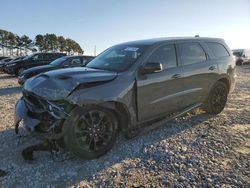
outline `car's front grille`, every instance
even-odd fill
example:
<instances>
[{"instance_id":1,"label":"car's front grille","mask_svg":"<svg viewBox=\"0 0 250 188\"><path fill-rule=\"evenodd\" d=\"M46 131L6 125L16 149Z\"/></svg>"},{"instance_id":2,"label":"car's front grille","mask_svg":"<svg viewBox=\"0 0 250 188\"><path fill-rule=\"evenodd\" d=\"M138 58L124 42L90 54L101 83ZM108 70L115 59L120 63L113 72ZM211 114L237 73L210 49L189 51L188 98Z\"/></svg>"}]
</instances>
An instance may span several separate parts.
<instances>
[{"instance_id":1,"label":"car's front grille","mask_svg":"<svg viewBox=\"0 0 250 188\"><path fill-rule=\"evenodd\" d=\"M57 119L61 119L64 118L67 113L63 110L65 110L70 107L66 102L62 101L57 101L57 103L56 105L54 101L53 103L42 98L28 91L23 89L23 97L29 110L31 114L33 113L32 117L35 114L46 115L50 114L52 116ZM44 118L47 119L49 118ZM39 119L41 119L40 117ZM61 106L58 106L59 105Z\"/></svg>"},{"instance_id":2,"label":"car's front grille","mask_svg":"<svg viewBox=\"0 0 250 188\"><path fill-rule=\"evenodd\" d=\"M48 104L46 100L42 99L42 98L37 96L32 93L29 92L25 90L23 90L23 96L27 102L28 101L31 104L36 108L40 109L47 110Z\"/></svg>"}]
</instances>

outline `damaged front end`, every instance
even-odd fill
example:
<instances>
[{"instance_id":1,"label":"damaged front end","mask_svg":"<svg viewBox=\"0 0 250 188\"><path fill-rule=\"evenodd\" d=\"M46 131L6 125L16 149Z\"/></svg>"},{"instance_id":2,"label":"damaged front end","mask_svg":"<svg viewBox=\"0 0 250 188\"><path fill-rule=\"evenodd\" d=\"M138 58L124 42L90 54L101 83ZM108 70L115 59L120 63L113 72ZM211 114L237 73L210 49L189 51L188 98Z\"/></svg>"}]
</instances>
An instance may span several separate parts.
<instances>
[{"instance_id":1,"label":"damaged front end","mask_svg":"<svg viewBox=\"0 0 250 188\"><path fill-rule=\"evenodd\" d=\"M14 124L15 128L15 131L18 135L18 130L19 124L22 120L23 122L24 128L30 132L37 131L44 132L48 132L57 130L61 129L61 125L64 120L69 116L68 112L66 112L66 110L70 110L70 105L65 102L52 102L42 98L32 93L25 90L23 90L23 97L16 103L15 114L15 120Z\"/></svg>"}]
</instances>

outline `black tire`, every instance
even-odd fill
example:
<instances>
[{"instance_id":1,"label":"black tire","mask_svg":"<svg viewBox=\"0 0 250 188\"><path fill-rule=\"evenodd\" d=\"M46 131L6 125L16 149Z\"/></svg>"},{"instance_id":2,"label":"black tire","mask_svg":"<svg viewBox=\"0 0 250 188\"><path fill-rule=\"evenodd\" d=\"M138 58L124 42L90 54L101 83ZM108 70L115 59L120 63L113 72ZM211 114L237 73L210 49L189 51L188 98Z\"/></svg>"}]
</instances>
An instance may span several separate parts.
<instances>
[{"instance_id":1,"label":"black tire","mask_svg":"<svg viewBox=\"0 0 250 188\"><path fill-rule=\"evenodd\" d=\"M15 75L18 76L24 71L24 68L21 68L17 69L17 70Z\"/></svg>"},{"instance_id":2,"label":"black tire","mask_svg":"<svg viewBox=\"0 0 250 188\"><path fill-rule=\"evenodd\" d=\"M236 62L236 65L240 65L239 66L243 65L243 61L241 60L240 60Z\"/></svg>"},{"instance_id":3,"label":"black tire","mask_svg":"<svg viewBox=\"0 0 250 188\"><path fill-rule=\"evenodd\" d=\"M226 104L227 100L228 93L228 89L225 83L218 81L218 83L217 81L211 90L207 101L207 102L205 106L205 111L212 114L219 114L224 108Z\"/></svg>"},{"instance_id":4,"label":"black tire","mask_svg":"<svg viewBox=\"0 0 250 188\"><path fill-rule=\"evenodd\" d=\"M96 158L108 152L112 148L117 136L117 120L113 113L109 110L103 108L97 107L91 107L89 108L78 108L74 110L71 114L70 118L65 121L63 127L64 139L64 143L67 149L73 153L77 156L81 158L90 159Z\"/></svg>"}]
</instances>

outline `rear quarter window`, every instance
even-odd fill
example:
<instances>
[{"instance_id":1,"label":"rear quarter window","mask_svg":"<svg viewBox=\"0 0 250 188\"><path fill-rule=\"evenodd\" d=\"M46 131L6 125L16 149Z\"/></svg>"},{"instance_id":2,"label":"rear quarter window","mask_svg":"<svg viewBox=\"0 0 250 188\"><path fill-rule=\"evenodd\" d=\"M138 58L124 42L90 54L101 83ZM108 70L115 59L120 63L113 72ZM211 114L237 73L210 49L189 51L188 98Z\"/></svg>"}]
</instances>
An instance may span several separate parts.
<instances>
[{"instance_id":1,"label":"rear quarter window","mask_svg":"<svg viewBox=\"0 0 250 188\"><path fill-rule=\"evenodd\" d=\"M213 42L209 42L205 43L207 44L209 48L212 52L216 58L226 57L230 56L229 52L227 51L225 47L221 44Z\"/></svg>"}]
</instances>

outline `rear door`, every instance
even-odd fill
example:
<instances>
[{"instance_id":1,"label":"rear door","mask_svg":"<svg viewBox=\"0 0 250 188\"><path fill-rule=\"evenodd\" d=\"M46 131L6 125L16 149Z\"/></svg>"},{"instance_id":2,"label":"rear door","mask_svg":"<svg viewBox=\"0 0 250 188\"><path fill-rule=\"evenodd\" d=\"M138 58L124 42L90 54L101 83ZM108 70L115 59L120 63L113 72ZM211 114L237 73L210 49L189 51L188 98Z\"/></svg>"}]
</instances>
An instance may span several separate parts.
<instances>
[{"instance_id":1,"label":"rear door","mask_svg":"<svg viewBox=\"0 0 250 188\"><path fill-rule=\"evenodd\" d=\"M210 86L216 80L218 69L216 62L210 58L208 53L206 53L205 48L200 42L179 42L177 45L181 63L183 68L184 90L185 95L184 96L183 104L187 107L204 101L208 94Z\"/></svg>"},{"instance_id":2,"label":"rear door","mask_svg":"<svg viewBox=\"0 0 250 188\"><path fill-rule=\"evenodd\" d=\"M175 111L182 107L182 92L183 88L182 69L177 62L176 52L176 48L174 44L165 44L156 48L146 59L144 63L151 62L157 62L163 64L163 69L161 72L142 75L138 73L137 78L137 97L138 119L139 121L143 121L151 119L161 115Z\"/></svg>"}]
</instances>

